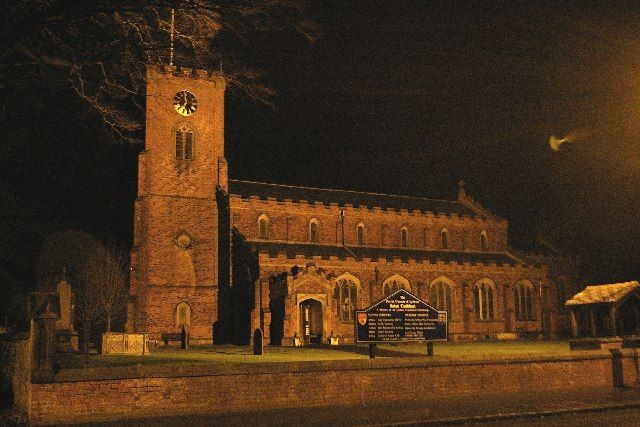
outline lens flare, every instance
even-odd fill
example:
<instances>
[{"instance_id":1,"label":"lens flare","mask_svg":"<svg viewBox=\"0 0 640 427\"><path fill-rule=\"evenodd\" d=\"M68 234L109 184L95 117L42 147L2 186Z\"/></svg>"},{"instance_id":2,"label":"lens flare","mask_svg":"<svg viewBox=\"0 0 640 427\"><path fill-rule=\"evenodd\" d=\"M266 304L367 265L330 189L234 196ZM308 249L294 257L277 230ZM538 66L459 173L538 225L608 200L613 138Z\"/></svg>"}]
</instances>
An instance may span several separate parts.
<instances>
[{"instance_id":1,"label":"lens flare","mask_svg":"<svg viewBox=\"0 0 640 427\"><path fill-rule=\"evenodd\" d=\"M549 139L549 144L552 150L557 151L559 151L560 147L560 145L566 142L567 142L567 138L559 138L555 135L551 135Z\"/></svg>"},{"instance_id":2,"label":"lens flare","mask_svg":"<svg viewBox=\"0 0 640 427\"><path fill-rule=\"evenodd\" d=\"M574 142L582 139L587 136L587 130L580 129L575 131L568 134L562 138L555 135L551 135L549 139L549 144L552 150L559 151L562 144L569 142Z\"/></svg>"}]
</instances>

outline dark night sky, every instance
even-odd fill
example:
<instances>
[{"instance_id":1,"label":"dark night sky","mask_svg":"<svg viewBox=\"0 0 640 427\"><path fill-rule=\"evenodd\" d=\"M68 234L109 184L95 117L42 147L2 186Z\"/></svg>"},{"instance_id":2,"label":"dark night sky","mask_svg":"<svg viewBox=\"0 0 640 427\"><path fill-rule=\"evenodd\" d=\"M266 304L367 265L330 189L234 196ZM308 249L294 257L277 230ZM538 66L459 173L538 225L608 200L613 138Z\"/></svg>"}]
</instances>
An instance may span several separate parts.
<instances>
[{"instance_id":1,"label":"dark night sky","mask_svg":"<svg viewBox=\"0 0 640 427\"><path fill-rule=\"evenodd\" d=\"M318 19L325 34L313 47L266 45L258 47L269 53L264 64L279 92L274 111L261 110L229 98L227 114L227 149L232 175L237 178L437 197L455 197L457 179L466 179L469 192L491 209L510 220L511 241L523 245L535 233L544 232L563 246L585 253L588 262L598 261L598 277L614 279L639 272L634 246L639 240L638 167L640 96L640 12L633 2L601 5L530 2L327 2ZM562 136L578 130L580 138L554 153L547 144L550 134Z\"/></svg>"},{"instance_id":2,"label":"dark night sky","mask_svg":"<svg viewBox=\"0 0 640 427\"><path fill-rule=\"evenodd\" d=\"M270 182L448 198L455 198L457 180L465 179L469 193L510 222L511 242L522 246L539 230L552 236L558 243L583 255L593 280L620 280L639 277L640 257L635 249L640 241L640 146L640 7L633 2L609 2L600 6L581 2L329 1L316 2L314 15L323 35L311 46L294 36L281 35L256 40L252 52L265 72L265 81L277 90L273 108L251 102L232 90L226 94L226 151L232 177ZM31 237L62 228L80 228L104 238L129 239L135 186L134 147L99 142L103 137L87 116L66 116L63 108L59 112L48 108L14 112L18 129L27 129L28 144L5 153L1 189L5 202L5 260L28 267L23 257L33 255L38 240ZM554 153L548 145L549 135L563 136L576 130L582 136Z\"/></svg>"}]
</instances>

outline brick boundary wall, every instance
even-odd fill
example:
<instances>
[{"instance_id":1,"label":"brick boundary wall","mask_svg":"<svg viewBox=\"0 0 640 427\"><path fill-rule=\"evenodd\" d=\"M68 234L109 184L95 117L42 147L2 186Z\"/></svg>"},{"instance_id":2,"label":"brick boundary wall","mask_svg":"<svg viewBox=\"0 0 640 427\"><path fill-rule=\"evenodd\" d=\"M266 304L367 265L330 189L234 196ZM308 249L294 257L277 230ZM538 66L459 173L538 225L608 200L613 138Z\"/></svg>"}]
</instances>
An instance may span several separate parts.
<instances>
[{"instance_id":1,"label":"brick boundary wall","mask_svg":"<svg viewBox=\"0 0 640 427\"><path fill-rule=\"evenodd\" d=\"M27 416L31 402L31 340L27 337L20 337L20 338L0 340L0 371L1 381L5 387L10 386L13 398L13 408L20 415Z\"/></svg>"},{"instance_id":2,"label":"brick boundary wall","mask_svg":"<svg viewBox=\"0 0 640 427\"><path fill-rule=\"evenodd\" d=\"M292 363L236 366L219 373L210 372L197 375L70 381L31 385L30 422L37 424L103 421L135 418L225 413L286 408L318 407L338 404L347 405L421 401L428 400L430 396L442 397L474 394L515 393L523 391L580 387L613 386L611 354L600 352L592 355L551 358L547 357L465 362L456 361L435 363L425 358L357 360L346 363ZM623 352L622 359L625 383L638 383L638 353Z\"/></svg>"}]
</instances>

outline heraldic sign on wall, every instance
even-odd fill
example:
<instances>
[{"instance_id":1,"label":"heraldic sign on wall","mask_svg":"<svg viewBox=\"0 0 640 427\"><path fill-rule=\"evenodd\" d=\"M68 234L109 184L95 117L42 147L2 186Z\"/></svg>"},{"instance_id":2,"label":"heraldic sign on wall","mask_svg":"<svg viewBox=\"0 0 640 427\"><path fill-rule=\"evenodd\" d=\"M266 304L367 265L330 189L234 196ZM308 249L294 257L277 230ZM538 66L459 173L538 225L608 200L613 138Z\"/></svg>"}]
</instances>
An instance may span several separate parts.
<instances>
[{"instance_id":1,"label":"heraldic sign on wall","mask_svg":"<svg viewBox=\"0 0 640 427\"><path fill-rule=\"evenodd\" d=\"M361 343L424 341L446 341L448 329L447 325L447 312L437 310L428 304L404 289L401 289L364 310L356 310L356 322L355 341Z\"/></svg>"}]
</instances>

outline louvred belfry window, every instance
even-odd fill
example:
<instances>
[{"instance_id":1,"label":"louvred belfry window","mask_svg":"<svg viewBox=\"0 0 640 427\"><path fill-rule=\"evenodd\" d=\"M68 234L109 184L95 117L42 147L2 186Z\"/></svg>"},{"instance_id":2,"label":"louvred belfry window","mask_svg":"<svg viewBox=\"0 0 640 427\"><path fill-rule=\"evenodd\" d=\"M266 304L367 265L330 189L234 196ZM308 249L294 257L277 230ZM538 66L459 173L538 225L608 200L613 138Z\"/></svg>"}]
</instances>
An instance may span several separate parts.
<instances>
[{"instance_id":1,"label":"louvred belfry window","mask_svg":"<svg viewBox=\"0 0 640 427\"><path fill-rule=\"evenodd\" d=\"M189 127L183 126L176 130L175 137L176 159L181 160L192 160L194 157L194 152L195 136L193 131Z\"/></svg>"}]
</instances>

